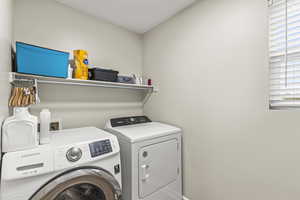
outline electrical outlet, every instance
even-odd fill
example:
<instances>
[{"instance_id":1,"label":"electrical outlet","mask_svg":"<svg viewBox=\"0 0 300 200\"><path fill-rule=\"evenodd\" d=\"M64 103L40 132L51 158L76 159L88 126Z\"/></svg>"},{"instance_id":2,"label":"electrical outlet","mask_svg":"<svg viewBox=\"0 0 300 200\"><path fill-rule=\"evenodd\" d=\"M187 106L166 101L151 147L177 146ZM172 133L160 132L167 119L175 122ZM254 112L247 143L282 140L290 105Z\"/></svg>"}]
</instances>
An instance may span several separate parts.
<instances>
[{"instance_id":1,"label":"electrical outlet","mask_svg":"<svg viewBox=\"0 0 300 200\"><path fill-rule=\"evenodd\" d=\"M49 130L52 131L57 131L62 129L61 124L61 120L54 120L50 123L49 127L50 125ZM40 123L38 123L38 132L40 132Z\"/></svg>"},{"instance_id":2,"label":"electrical outlet","mask_svg":"<svg viewBox=\"0 0 300 200\"><path fill-rule=\"evenodd\" d=\"M54 121L56 122L51 122L50 125L50 131L56 131L60 130L60 122L58 121Z\"/></svg>"}]
</instances>

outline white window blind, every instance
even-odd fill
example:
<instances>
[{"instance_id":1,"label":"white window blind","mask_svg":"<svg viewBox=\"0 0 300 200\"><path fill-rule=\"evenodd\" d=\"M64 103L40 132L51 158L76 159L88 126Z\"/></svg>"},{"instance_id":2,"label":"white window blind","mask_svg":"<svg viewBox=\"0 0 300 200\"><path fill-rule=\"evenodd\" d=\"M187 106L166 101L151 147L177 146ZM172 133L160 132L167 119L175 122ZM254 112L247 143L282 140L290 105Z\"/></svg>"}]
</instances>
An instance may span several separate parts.
<instances>
[{"instance_id":1,"label":"white window blind","mask_svg":"<svg viewBox=\"0 0 300 200\"><path fill-rule=\"evenodd\" d=\"M270 108L291 107L300 107L300 0L270 0L269 11L269 53L270 75Z\"/></svg>"}]
</instances>

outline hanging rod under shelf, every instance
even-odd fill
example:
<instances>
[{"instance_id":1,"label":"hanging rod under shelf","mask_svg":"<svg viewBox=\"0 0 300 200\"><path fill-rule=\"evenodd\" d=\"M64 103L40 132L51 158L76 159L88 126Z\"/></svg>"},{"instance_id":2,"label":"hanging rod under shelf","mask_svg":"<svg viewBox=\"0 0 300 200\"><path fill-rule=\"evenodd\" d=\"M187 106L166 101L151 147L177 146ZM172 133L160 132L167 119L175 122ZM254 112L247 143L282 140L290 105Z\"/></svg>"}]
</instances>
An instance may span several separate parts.
<instances>
[{"instance_id":1,"label":"hanging rod under shelf","mask_svg":"<svg viewBox=\"0 0 300 200\"><path fill-rule=\"evenodd\" d=\"M143 90L147 90L153 92L155 87L146 85L131 84L123 83L111 82L101 81L87 80L69 79L50 77L41 76L35 75L25 74L13 72L10 72L10 82L21 79L23 80L26 79L32 79L36 80L37 83L46 84L56 84L71 85L82 86L95 87L116 88L130 89Z\"/></svg>"}]
</instances>

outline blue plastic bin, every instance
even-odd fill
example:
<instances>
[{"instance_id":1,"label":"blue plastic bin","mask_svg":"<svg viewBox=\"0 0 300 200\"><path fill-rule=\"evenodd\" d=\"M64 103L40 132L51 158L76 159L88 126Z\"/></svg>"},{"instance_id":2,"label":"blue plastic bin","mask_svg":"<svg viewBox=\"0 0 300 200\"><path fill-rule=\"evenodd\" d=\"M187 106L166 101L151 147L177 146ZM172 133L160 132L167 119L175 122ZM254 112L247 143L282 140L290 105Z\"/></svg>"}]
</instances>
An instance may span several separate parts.
<instances>
[{"instance_id":1,"label":"blue plastic bin","mask_svg":"<svg viewBox=\"0 0 300 200\"><path fill-rule=\"evenodd\" d=\"M17 72L22 73L37 75L54 77L67 78L68 74L69 54L68 52L64 52L50 49L32 45L20 42L16 42L17 69Z\"/></svg>"}]
</instances>

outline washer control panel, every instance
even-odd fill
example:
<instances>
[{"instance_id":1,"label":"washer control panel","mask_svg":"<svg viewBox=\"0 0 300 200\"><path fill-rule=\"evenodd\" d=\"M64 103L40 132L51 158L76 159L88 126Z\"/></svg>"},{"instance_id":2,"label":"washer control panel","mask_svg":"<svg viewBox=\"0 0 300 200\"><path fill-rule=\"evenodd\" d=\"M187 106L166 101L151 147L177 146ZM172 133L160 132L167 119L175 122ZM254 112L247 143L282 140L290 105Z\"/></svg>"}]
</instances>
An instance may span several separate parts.
<instances>
[{"instance_id":1,"label":"washer control panel","mask_svg":"<svg viewBox=\"0 0 300 200\"><path fill-rule=\"evenodd\" d=\"M103 155L104 154L111 153L113 151L111 143L109 139L105 140L99 141L89 144L90 153L92 158Z\"/></svg>"},{"instance_id":2,"label":"washer control panel","mask_svg":"<svg viewBox=\"0 0 300 200\"><path fill-rule=\"evenodd\" d=\"M116 154L120 151L117 139L116 137L107 138L109 137L101 139L95 140L64 146L59 148L55 148L55 152L54 160L55 170L60 170L71 167L102 159L108 156Z\"/></svg>"}]
</instances>

